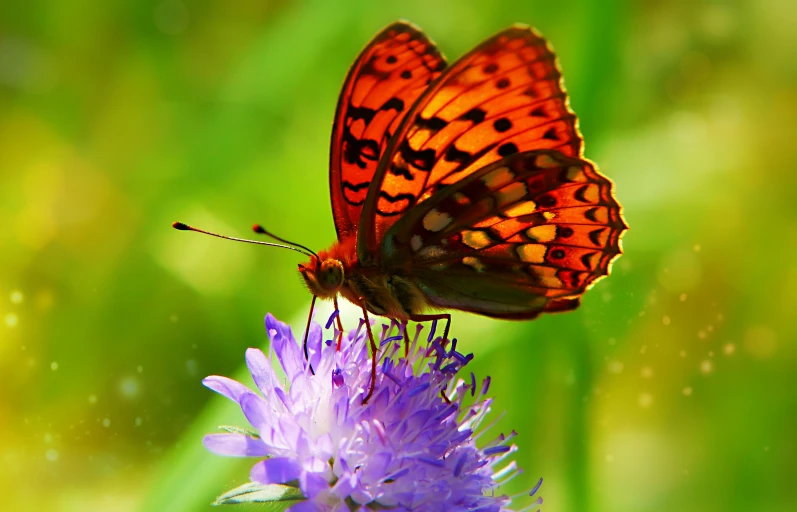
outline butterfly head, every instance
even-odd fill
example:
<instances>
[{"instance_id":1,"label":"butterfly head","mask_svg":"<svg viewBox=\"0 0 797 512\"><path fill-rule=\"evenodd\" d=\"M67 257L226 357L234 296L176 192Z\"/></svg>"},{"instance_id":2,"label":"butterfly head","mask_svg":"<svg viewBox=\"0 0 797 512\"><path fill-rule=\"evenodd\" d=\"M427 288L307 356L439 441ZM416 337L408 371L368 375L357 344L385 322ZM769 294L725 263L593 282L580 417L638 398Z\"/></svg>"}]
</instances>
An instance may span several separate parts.
<instances>
[{"instance_id":1,"label":"butterfly head","mask_svg":"<svg viewBox=\"0 0 797 512\"><path fill-rule=\"evenodd\" d=\"M299 265L298 269L305 281L311 293L321 298L330 298L335 296L344 283L344 265L340 260L333 258L326 258L312 257L309 263Z\"/></svg>"}]
</instances>

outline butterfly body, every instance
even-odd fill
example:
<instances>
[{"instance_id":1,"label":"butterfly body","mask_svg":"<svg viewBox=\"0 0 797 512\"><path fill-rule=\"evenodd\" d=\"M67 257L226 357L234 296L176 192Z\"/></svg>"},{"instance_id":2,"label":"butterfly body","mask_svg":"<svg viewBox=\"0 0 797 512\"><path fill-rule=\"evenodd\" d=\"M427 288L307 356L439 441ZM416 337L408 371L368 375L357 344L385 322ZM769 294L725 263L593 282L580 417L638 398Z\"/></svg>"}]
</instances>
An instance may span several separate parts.
<instances>
[{"instance_id":1,"label":"butterfly body","mask_svg":"<svg viewBox=\"0 0 797 512\"><path fill-rule=\"evenodd\" d=\"M430 305L416 284L408 277L412 273L398 267L362 266L354 250L355 239L347 239L333 245L329 250L318 252L318 258L313 257L309 262L299 266L299 270L312 294L320 298L331 299L339 294L354 304L364 308L374 314L402 320L407 320L422 313Z\"/></svg>"},{"instance_id":2,"label":"butterfly body","mask_svg":"<svg viewBox=\"0 0 797 512\"><path fill-rule=\"evenodd\" d=\"M399 320L418 319L429 310L462 310L496 318L529 319L542 313L572 310L580 304L581 295L609 271L611 263L620 253L620 237L627 228L613 194L611 181L599 173L595 165L582 157L582 140L574 113L570 109L553 50L540 34L526 26L514 26L492 37L449 66L434 44L417 27L400 21L381 31L360 54L344 82L333 126L330 167L330 192L338 242L298 268L314 296L333 299L340 295L369 312Z\"/></svg>"}]
</instances>

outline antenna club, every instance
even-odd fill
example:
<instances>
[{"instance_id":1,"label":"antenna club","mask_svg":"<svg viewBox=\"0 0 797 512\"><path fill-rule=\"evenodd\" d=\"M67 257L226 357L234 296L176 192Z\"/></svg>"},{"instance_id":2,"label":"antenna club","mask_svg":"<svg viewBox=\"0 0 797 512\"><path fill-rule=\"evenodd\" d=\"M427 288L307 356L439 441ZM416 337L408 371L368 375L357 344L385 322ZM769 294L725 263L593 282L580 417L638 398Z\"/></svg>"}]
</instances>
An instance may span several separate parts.
<instances>
[{"instance_id":1,"label":"antenna club","mask_svg":"<svg viewBox=\"0 0 797 512\"><path fill-rule=\"evenodd\" d=\"M252 229L255 233L262 234L268 234L266 230L260 225L258 224L254 224L252 227Z\"/></svg>"},{"instance_id":2,"label":"antenna club","mask_svg":"<svg viewBox=\"0 0 797 512\"><path fill-rule=\"evenodd\" d=\"M187 225L181 222L174 222L172 225L173 228L178 230L182 230L187 231L192 229Z\"/></svg>"}]
</instances>

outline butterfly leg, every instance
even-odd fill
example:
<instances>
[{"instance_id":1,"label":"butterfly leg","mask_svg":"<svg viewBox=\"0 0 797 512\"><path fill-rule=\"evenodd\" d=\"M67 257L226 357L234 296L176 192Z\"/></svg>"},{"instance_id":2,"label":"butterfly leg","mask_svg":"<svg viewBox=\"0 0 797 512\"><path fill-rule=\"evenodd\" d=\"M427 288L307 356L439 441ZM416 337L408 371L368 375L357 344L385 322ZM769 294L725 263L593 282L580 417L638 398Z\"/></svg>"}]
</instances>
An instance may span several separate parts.
<instances>
[{"instance_id":1,"label":"butterfly leg","mask_svg":"<svg viewBox=\"0 0 797 512\"><path fill-rule=\"evenodd\" d=\"M309 361L308 342L309 330L316 301L317 298L314 294L311 303L310 311L309 313L305 332L303 342L303 349L305 358L308 363L308 367L310 368L311 374L315 375L313 368Z\"/></svg>"},{"instance_id":2,"label":"butterfly leg","mask_svg":"<svg viewBox=\"0 0 797 512\"><path fill-rule=\"evenodd\" d=\"M400 325L400 329L402 330L403 335L405 359L408 358L410 345L408 334L407 335L408 320L404 320Z\"/></svg>"},{"instance_id":3,"label":"butterfly leg","mask_svg":"<svg viewBox=\"0 0 797 512\"><path fill-rule=\"evenodd\" d=\"M340 351L341 347L342 338L343 330L342 322L340 318L340 314L338 314L336 318L339 333L336 347L336 351ZM339 312L339 307L337 297L336 295L333 299L334 309Z\"/></svg>"},{"instance_id":4,"label":"butterfly leg","mask_svg":"<svg viewBox=\"0 0 797 512\"><path fill-rule=\"evenodd\" d=\"M446 324L444 331L443 340L443 345L445 345L448 340L448 336L450 327L451 319L451 315L447 313L442 314L428 315L416 315L410 316L410 320L417 322L432 321L441 320L445 320Z\"/></svg>"},{"instance_id":5,"label":"butterfly leg","mask_svg":"<svg viewBox=\"0 0 797 512\"><path fill-rule=\"evenodd\" d=\"M365 307L363 307L364 320L367 328L372 356L372 363L370 384L368 392L363 401L363 405L367 404L368 401L374 392L376 379L376 371L377 345L376 345L367 311Z\"/></svg>"}]
</instances>

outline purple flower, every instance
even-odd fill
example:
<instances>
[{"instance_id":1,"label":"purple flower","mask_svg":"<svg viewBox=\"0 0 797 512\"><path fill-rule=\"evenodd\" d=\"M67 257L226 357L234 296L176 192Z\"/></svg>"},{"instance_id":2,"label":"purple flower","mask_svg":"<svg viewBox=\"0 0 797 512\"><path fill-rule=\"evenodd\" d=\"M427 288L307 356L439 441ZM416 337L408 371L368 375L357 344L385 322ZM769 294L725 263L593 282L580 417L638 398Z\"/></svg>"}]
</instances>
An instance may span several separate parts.
<instances>
[{"instance_id":1,"label":"purple flower","mask_svg":"<svg viewBox=\"0 0 797 512\"><path fill-rule=\"evenodd\" d=\"M238 403L254 431L225 426L226 433L208 435L204 439L205 448L220 455L259 457L250 472L251 482L220 497L217 503L233 503L249 501L285 501L292 512L330 512L382 510L412 511L504 511L512 499L497 492L498 487L520 473L515 462L505 460L518 448L510 442L515 432L477 448L474 432L490 410L491 399L485 397L489 387L489 378L478 384L472 373L465 381L456 374L472 358L456 352L456 341L444 348L441 339L418 342L422 326L418 325L407 358L398 325L382 326L375 390L367 405L362 403L370 382L371 366L367 345L367 333L363 325L342 338L340 350L336 350L337 332L311 324L308 340L309 365L289 327L268 314L265 321L270 343L269 357L257 349L247 349L246 362L260 394L227 377L211 376L202 381L206 386ZM274 355L285 377L275 371ZM324 332L331 338L323 342Z\"/></svg>"}]
</instances>

